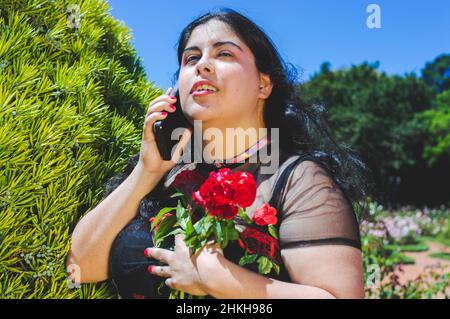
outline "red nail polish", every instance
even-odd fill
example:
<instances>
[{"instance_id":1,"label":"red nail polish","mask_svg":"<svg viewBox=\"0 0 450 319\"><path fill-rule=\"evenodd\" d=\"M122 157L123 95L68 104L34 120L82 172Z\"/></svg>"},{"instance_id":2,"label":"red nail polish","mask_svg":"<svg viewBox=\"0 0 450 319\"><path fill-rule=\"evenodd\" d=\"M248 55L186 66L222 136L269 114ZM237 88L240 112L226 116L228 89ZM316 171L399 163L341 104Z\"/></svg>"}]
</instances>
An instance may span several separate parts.
<instances>
[{"instance_id":1,"label":"red nail polish","mask_svg":"<svg viewBox=\"0 0 450 319\"><path fill-rule=\"evenodd\" d=\"M177 108L173 105L170 105L170 107L174 110Z\"/></svg>"},{"instance_id":2,"label":"red nail polish","mask_svg":"<svg viewBox=\"0 0 450 319\"><path fill-rule=\"evenodd\" d=\"M167 112L161 112L161 115L165 116L166 114L167 116Z\"/></svg>"},{"instance_id":3,"label":"red nail polish","mask_svg":"<svg viewBox=\"0 0 450 319\"><path fill-rule=\"evenodd\" d=\"M175 98L177 97L173 96L170 95L171 100L172 99L177 99Z\"/></svg>"},{"instance_id":4,"label":"red nail polish","mask_svg":"<svg viewBox=\"0 0 450 319\"><path fill-rule=\"evenodd\" d=\"M148 257L148 252L147 248L145 249L144 250L144 255Z\"/></svg>"},{"instance_id":5,"label":"red nail polish","mask_svg":"<svg viewBox=\"0 0 450 319\"><path fill-rule=\"evenodd\" d=\"M153 269L153 266L151 265L149 266L148 267L148 272L151 273L152 273Z\"/></svg>"}]
</instances>

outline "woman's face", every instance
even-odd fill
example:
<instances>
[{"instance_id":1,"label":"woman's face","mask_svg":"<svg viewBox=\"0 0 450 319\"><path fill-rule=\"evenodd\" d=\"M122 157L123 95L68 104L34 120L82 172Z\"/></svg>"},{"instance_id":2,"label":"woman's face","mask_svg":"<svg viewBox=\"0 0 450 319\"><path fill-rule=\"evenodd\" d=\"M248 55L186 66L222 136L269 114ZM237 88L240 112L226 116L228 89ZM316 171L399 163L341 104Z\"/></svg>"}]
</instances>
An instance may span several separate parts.
<instances>
[{"instance_id":1,"label":"woman's face","mask_svg":"<svg viewBox=\"0 0 450 319\"><path fill-rule=\"evenodd\" d=\"M224 128L229 127L240 127L245 128L255 126L257 122L262 120L262 112L264 104L264 99L268 97L267 84L271 87L267 76L260 74L256 67L253 53L238 37L227 24L217 20L211 20L204 24L199 26L194 29L187 43L183 53L179 76L179 91L180 101L184 114L193 120L202 120L203 129L210 127ZM203 80L209 81L218 91L201 95L192 94L191 89L195 83ZM220 42L233 42L220 45ZM264 89L259 88L264 85Z\"/></svg>"}]
</instances>

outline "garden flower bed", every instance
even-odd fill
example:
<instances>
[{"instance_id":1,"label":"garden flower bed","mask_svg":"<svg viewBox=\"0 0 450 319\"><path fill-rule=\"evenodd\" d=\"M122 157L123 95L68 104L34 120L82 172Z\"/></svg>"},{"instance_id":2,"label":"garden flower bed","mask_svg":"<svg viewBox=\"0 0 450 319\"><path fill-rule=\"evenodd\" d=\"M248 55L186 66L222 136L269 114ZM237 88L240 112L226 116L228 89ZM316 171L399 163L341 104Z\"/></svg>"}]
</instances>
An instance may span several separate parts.
<instances>
[{"instance_id":1,"label":"garden flower bed","mask_svg":"<svg viewBox=\"0 0 450 319\"><path fill-rule=\"evenodd\" d=\"M368 207L367 215L361 216L361 229L364 259L364 264L366 271L366 297L371 298L448 298L450 294L450 243L448 239L450 235L450 210L443 208L431 210L426 208L422 210L406 207L397 211L387 211L380 205L371 202Z\"/></svg>"}]
</instances>

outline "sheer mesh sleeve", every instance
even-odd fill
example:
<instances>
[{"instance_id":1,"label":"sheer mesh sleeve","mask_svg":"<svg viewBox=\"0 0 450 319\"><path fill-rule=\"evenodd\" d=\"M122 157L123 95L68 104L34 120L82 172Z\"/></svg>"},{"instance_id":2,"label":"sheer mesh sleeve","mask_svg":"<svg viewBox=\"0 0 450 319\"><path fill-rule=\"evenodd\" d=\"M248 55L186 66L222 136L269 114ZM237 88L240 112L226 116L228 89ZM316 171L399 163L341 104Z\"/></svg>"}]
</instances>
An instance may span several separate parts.
<instances>
[{"instance_id":1,"label":"sheer mesh sleeve","mask_svg":"<svg viewBox=\"0 0 450 319\"><path fill-rule=\"evenodd\" d=\"M313 161L307 160L301 162L295 166L286 183L284 200L282 203L280 227L280 244L283 249L293 247L324 244L340 244L349 245L360 249L360 238L358 222L353 209L341 190L322 166Z\"/></svg>"}]
</instances>

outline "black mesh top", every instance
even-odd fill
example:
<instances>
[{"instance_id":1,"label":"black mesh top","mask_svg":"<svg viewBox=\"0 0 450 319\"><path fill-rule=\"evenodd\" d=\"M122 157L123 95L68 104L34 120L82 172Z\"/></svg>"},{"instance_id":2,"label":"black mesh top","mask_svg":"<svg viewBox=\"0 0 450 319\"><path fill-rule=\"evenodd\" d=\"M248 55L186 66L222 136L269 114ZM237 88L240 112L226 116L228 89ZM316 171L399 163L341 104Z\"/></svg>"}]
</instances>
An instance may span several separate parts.
<instances>
[{"instance_id":1,"label":"black mesh top","mask_svg":"<svg viewBox=\"0 0 450 319\"><path fill-rule=\"evenodd\" d=\"M156 294L156 288L162 279L149 273L146 268L154 262L142 254L144 249L152 246L149 218L157 214L162 207L176 206L176 198L168 198L174 191L171 184L178 173L186 169L195 169L205 177L222 167L229 167L233 173L238 170L249 172L254 176L257 186L257 194L254 203L245 210L250 217L256 209L266 202L277 209L279 240L280 250L305 246L327 244L349 245L360 249L360 237L358 223L352 207L340 188L320 162L310 155L288 154L280 150L279 165L275 172L266 174L263 168L269 166L270 147L275 143L271 142L252 155L244 162L229 164L225 163L218 166L206 163L188 164L179 164L166 174L157 186L142 201L137 215L117 236L111 249L109 267L110 283L116 288L120 298L167 298L169 289L163 289L161 294ZM224 251L224 256L230 260L237 263L242 253L242 248L234 241ZM271 278L289 282L290 278L282 263L279 275L270 274ZM125 173L115 178L114 184L118 186L126 177ZM251 264L244 267L257 271L255 264ZM114 191L110 188L106 194ZM127 171L131 171L133 167L129 167Z\"/></svg>"}]
</instances>

